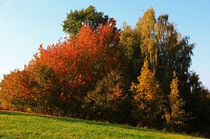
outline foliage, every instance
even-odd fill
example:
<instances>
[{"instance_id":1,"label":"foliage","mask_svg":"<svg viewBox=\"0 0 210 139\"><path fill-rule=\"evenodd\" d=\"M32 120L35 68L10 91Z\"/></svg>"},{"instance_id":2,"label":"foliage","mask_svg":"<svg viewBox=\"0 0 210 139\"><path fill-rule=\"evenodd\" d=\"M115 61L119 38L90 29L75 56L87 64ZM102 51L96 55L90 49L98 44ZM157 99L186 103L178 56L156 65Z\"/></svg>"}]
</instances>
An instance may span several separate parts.
<instances>
[{"instance_id":1,"label":"foliage","mask_svg":"<svg viewBox=\"0 0 210 139\"><path fill-rule=\"evenodd\" d=\"M134 72L136 68L134 68L137 64L140 68L142 64L142 60L146 57L150 60L151 68L156 77L159 81L160 87L163 93L164 103L168 102L167 101L167 97L170 91L170 83L172 80L174 70L177 74L177 76L179 79L179 84L178 88L179 90L179 94L186 100L186 104L183 108L187 113L193 111L193 104L191 94L195 94L202 92L202 84L199 80L198 76L194 73L188 70L191 64L191 56L193 55L192 51L195 45L189 43L189 37L182 36L180 33L178 33L173 23L169 23L168 15L160 15L156 20L155 16L155 12L153 8L148 9L136 24L136 28L133 29L126 24L121 32L120 39L120 48L123 55L124 62L123 64L128 67L127 76L131 81L135 81L135 79L138 75L138 73ZM133 77L131 79L129 75Z\"/></svg>"},{"instance_id":2,"label":"foliage","mask_svg":"<svg viewBox=\"0 0 210 139\"><path fill-rule=\"evenodd\" d=\"M111 121L115 121L120 120L119 117L121 116L117 116L120 110L119 111L119 107L120 103L126 98L124 90L125 90L125 82L121 75L120 75L119 71L110 71L110 72L106 74L103 78L96 83L95 89L87 93L87 97L86 95L85 100L86 101L88 106L86 109L87 110L89 114L87 115L94 119L99 119Z\"/></svg>"},{"instance_id":3,"label":"foliage","mask_svg":"<svg viewBox=\"0 0 210 139\"><path fill-rule=\"evenodd\" d=\"M28 111L32 111L41 113L58 114L59 101L60 90L59 81L57 80L53 71L47 67L43 66L35 65L37 66L30 70L25 70L21 71L17 70L8 75L5 75L4 79L1 84L2 88L0 92L1 99L3 107L6 108L17 110Z\"/></svg>"},{"instance_id":4,"label":"foliage","mask_svg":"<svg viewBox=\"0 0 210 139\"><path fill-rule=\"evenodd\" d=\"M136 80L137 76L138 74L139 76L139 72L143 64L144 59L141 56L141 50L139 46L140 46L140 34L136 29L132 29L130 26L125 23L124 24L122 32L121 30L119 45L121 47L119 47L121 55L121 62L125 69L124 70L126 74L126 77L128 77L128 79L132 81Z\"/></svg>"},{"instance_id":5,"label":"foliage","mask_svg":"<svg viewBox=\"0 0 210 139\"><path fill-rule=\"evenodd\" d=\"M49 67L54 71L61 85L61 98L66 105L67 108L70 113L80 113L81 106L83 99L86 95L87 91L91 90L94 86L96 82L104 76L108 72L112 69L118 69L120 65L118 61L119 53L117 50L117 47L114 42L119 38L119 32L114 32L115 22L111 20L107 22L107 24L102 27L97 29L96 31L92 31L91 27L87 24L82 26L80 31L76 37L71 37L71 39L67 39L62 43L60 42L55 45L48 46L46 50L40 45L39 52L35 55L35 59L31 61L27 68L29 70L34 68L37 64Z\"/></svg>"},{"instance_id":6,"label":"foliage","mask_svg":"<svg viewBox=\"0 0 210 139\"><path fill-rule=\"evenodd\" d=\"M168 127L174 130L179 130L179 131L185 127L186 127L186 122L189 118L188 115L183 108L184 108L185 104L185 102L180 96L178 88L178 79L175 72L174 73L174 79L172 81L170 85L171 89L171 92L169 96L168 95L169 101L169 107L170 105L169 111L166 111L165 116L167 123Z\"/></svg>"},{"instance_id":7,"label":"foliage","mask_svg":"<svg viewBox=\"0 0 210 139\"><path fill-rule=\"evenodd\" d=\"M119 38L119 32L114 31L115 23L112 19L103 26L95 31L93 31L88 24L83 26L77 36L70 39L66 39L63 43L61 41L55 45L49 46L45 50L41 45L38 53L34 55L34 59L27 65L23 71L15 71L5 77L2 83L2 87L1 94L2 98L2 103L7 104L9 108L15 108L19 110L40 112L41 113L47 113L52 114L60 109L66 113L75 114L81 113L81 106L83 102L83 99L88 91L94 88L96 82L100 79L107 73L113 69L119 69L120 65L118 61L119 53L114 42Z\"/></svg>"},{"instance_id":8,"label":"foliage","mask_svg":"<svg viewBox=\"0 0 210 139\"><path fill-rule=\"evenodd\" d=\"M155 40L155 25L156 21L155 17L155 13L153 9L153 8L149 9L144 13L144 14L142 18L139 18L139 20L137 24L137 28L140 32L141 38L141 46L140 46L142 54L148 57L154 70L153 69L153 73L157 64L157 53L158 49Z\"/></svg>"},{"instance_id":9,"label":"foliage","mask_svg":"<svg viewBox=\"0 0 210 139\"><path fill-rule=\"evenodd\" d=\"M192 50L196 44L189 44L189 37L182 36L177 30L174 24L170 22L168 15L160 15L157 19L153 8L148 9L138 21L135 28L131 28L131 26L124 24L122 31L117 30L115 20L102 13L97 11L92 5L86 9L71 11L64 22L63 29L65 32L70 34L70 38L65 38L63 42L59 42L45 48L41 45L38 52L30 62L22 71L16 70L5 76L1 83L0 94L0 104L2 108L25 111L58 115L64 114L67 116L97 120L103 120L136 125L137 122L141 126L148 126L156 128L161 128L166 124L168 129L179 130L183 129L186 125L186 120L189 120L188 113L193 112L194 119L188 122L191 126L190 131L199 130L203 132L209 132L209 91L205 89L196 73L189 70L191 63ZM172 77L175 70L176 76Z\"/></svg>"},{"instance_id":10,"label":"foliage","mask_svg":"<svg viewBox=\"0 0 210 139\"><path fill-rule=\"evenodd\" d=\"M188 74L189 78L188 76L189 80L188 85L190 89L192 95L200 95L200 93L202 93L207 94L204 92L209 92L206 90L205 89L202 83L199 78L199 74L198 76L195 72L189 72Z\"/></svg>"},{"instance_id":11,"label":"foliage","mask_svg":"<svg viewBox=\"0 0 210 139\"><path fill-rule=\"evenodd\" d=\"M83 24L89 24L90 27L94 30L95 30L100 27L101 27L106 24L106 23L109 19L109 17L101 12L96 11L96 10L93 6L89 6L87 9L83 9L79 11L78 10L72 11L72 9L68 15L67 13L67 17L64 21L62 27L63 25L63 31L69 34L70 35L76 35L80 30Z\"/></svg>"},{"instance_id":12,"label":"foliage","mask_svg":"<svg viewBox=\"0 0 210 139\"><path fill-rule=\"evenodd\" d=\"M119 68L118 59L119 53L115 47L113 42L118 39L119 33L117 32L113 32L115 25L115 21L106 22L108 23L96 31L92 31L89 25L83 25L81 29L76 38L72 37L71 39L66 39L66 41L62 43L59 43L55 45L49 46L46 50L41 46L39 50L39 55L38 52L35 56L35 60L29 65L29 69L35 65L38 64L42 65L46 65L54 70L62 85L62 98L64 99L65 103L69 103L73 109L77 109L76 104L85 96L87 91L92 88L95 83L98 79L102 78L104 73L105 73L111 69L115 68L115 69Z\"/></svg>"},{"instance_id":13,"label":"foliage","mask_svg":"<svg viewBox=\"0 0 210 139\"><path fill-rule=\"evenodd\" d=\"M15 109L25 111L28 106L31 102L33 96L31 95L30 91L31 91L28 86L29 86L29 77L27 71L23 70L23 71L16 70L7 75L4 75L4 79L2 80L1 85L0 95L2 108L7 109Z\"/></svg>"},{"instance_id":14,"label":"foliage","mask_svg":"<svg viewBox=\"0 0 210 139\"><path fill-rule=\"evenodd\" d=\"M62 104L60 100L61 100L61 86L60 82L57 78L53 70L53 69L50 68L46 66L42 66L37 64L29 72L29 79L28 84L29 82L29 88L33 97L33 104L31 107L32 111L38 112L41 113L56 114L60 114L61 111L62 112Z\"/></svg>"},{"instance_id":15,"label":"foliage","mask_svg":"<svg viewBox=\"0 0 210 139\"><path fill-rule=\"evenodd\" d=\"M137 110L134 113L135 118L136 116L137 121L139 121L139 125L146 126L154 126L156 121L160 121L161 117L162 101L162 96L161 91L159 87L159 83L157 79L155 78L154 73L152 73L149 69L149 64L146 58L145 59L144 64L141 71L141 75L138 78L138 84L132 83L131 87L131 91L133 91L134 96L133 96L137 106Z\"/></svg>"},{"instance_id":16,"label":"foliage","mask_svg":"<svg viewBox=\"0 0 210 139\"><path fill-rule=\"evenodd\" d=\"M170 92L170 87L169 85L172 79L173 71L176 71L177 75L180 79L180 92L186 98L191 92L189 84L189 68L191 64L191 56L193 55L192 51L195 45L189 43L189 37L182 36L177 31L174 24L169 22L168 15L160 15L156 20L155 16L155 12L153 8L149 8L139 20L136 25L134 29L127 25L122 30L120 38L120 46L122 53L124 56L124 62L129 61L124 65L130 66L133 74L131 80L134 81L139 74L139 72L133 72L139 69L134 67L141 67L143 64L143 59L147 56L150 61L152 70L156 77L160 82L160 86L165 95L168 95L168 92Z\"/></svg>"},{"instance_id":17,"label":"foliage","mask_svg":"<svg viewBox=\"0 0 210 139\"><path fill-rule=\"evenodd\" d=\"M194 118L195 119L191 120L191 130L195 132L199 132L200 135L209 135L210 131L210 116L209 118L210 112L210 94L208 90L203 88L202 91L199 92L199 94L195 94L191 97L191 101L192 103L190 104L192 113L193 113Z\"/></svg>"}]
</instances>

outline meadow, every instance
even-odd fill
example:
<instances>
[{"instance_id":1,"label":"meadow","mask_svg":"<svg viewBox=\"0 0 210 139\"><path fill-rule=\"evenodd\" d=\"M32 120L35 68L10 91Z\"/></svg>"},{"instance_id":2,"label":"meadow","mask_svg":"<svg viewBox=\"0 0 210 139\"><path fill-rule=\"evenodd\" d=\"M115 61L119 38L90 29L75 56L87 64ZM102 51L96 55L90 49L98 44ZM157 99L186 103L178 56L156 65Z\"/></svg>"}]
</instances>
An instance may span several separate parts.
<instances>
[{"instance_id":1,"label":"meadow","mask_svg":"<svg viewBox=\"0 0 210 139\"><path fill-rule=\"evenodd\" d=\"M150 129L138 128L127 126L122 125L105 123L99 122L76 119L60 117L55 117L44 115L40 115L25 113L14 112L4 111L0 111L0 138L104 138L161 138L171 138L184 139L188 139L199 138L188 135L168 132Z\"/></svg>"}]
</instances>

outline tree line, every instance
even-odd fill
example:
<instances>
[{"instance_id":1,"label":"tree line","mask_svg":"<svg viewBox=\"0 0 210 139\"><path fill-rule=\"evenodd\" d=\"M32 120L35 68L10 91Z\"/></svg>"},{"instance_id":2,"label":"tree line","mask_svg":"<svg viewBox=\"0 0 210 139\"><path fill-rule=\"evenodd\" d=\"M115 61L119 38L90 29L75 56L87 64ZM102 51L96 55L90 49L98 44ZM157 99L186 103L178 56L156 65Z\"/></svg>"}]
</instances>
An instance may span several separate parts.
<instances>
[{"instance_id":1,"label":"tree line","mask_svg":"<svg viewBox=\"0 0 210 139\"><path fill-rule=\"evenodd\" d=\"M209 92L202 84L197 74L189 69L191 64L191 59L195 45L189 43L189 37L183 36L178 32L173 23L169 22L167 14L155 18L155 12L153 8L148 9L139 19L134 28L124 23L123 28L121 30L116 27L116 21L103 13L96 10L92 5L86 9L70 11L63 23L63 31L67 33L71 37L66 37L65 41L50 45L46 49L41 46L31 61L27 64L23 70L15 70L5 76L1 82L0 99L0 108L57 115L66 115L72 117L94 120L107 121L115 123L124 123L136 126L170 130L174 131L199 132L206 136L209 133L210 129L209 123L210 107L210 96Z\"/></svg>"}]
</instances>

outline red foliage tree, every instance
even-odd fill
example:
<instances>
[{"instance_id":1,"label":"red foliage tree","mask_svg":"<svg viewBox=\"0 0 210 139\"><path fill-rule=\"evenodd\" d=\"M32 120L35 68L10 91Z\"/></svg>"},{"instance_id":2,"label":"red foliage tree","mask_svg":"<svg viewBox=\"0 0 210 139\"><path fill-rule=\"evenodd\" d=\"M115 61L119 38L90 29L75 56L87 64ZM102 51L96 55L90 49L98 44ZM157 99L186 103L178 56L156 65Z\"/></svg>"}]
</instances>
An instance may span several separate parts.
<instances>
[{"instance_id":1,"label":"red foliage tree","mask_svg":"<svg viewBox=\"0 0 210 139\"><path fill-rule=\"evenodd\" d=\"M119 38L119 31L114 30L115 25L115 21L108 21L107 24L99 28L94 31L88 25L84 24L81 29L77 36L72 36L68 40L67 37L63 43L60 42L55 45L48 46L46 50L41 45L39 49L39 53L36 54L33 59L26 68L27 71L32 71L36 64L46 66L53 69L57 77L60 81L62 85L61 94L62 99L67 103L71 103L72 99L81 99L85 94L86 91L91 88L97 80L102 78L104 74L112 69L119 69L119 60L118 62L119 53L117 49L116 42Z\"/></svg>"},{"instance_id":2,"label":"red foliage tree","mask_svg":"<svg viewBox=\"0 0 210 139\"><path fill-rule=\"evenodd\" d=\"M38 53L34 55L34 59L27 65L23 71L15 71L5 77L1 84L0 96L1 98L1 103L6 104L8 108L14 108L19 110L53 114L59 110L64 110L64 112L69 112L75 114L81 110L82 102L88 91L94 89L96 83L100 80L113 69L117 70L120 68L119 59L119 52L116 44L119 38L119 31L115 31L115 21L111 20L105 25L99 28L94 31L86 24L83 25L77 36L71 36L69 40L66 38L64 42L58 42L57 44L49 46L45 50L41 45Z\"/></svg>"}]
</instances>

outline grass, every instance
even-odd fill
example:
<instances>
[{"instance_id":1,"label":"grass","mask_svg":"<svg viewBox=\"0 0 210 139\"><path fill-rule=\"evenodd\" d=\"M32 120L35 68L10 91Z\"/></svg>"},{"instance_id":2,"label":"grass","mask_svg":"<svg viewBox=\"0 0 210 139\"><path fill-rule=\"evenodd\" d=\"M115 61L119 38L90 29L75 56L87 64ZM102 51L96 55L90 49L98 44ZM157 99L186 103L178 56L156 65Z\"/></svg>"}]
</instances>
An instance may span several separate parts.
<instances>
[{"instance_id":1,"label":"grass","mask_svg":"<svg viewBox=\"0 0 210 139\"><path fill-rule=\"evenodd\" d=\"M44 139L49 138L88 138L99 138L103 139L108 138L147 138L164 138L191 139L196 137L191 136L187 135L161 131L149 129L139 128L114 124L103 123L99 122L83 120L67 118L57 117L44 116L32 114L13 112L4 111L0 111L0 138L44 138Z\"/></svg>"}]
</instances>

